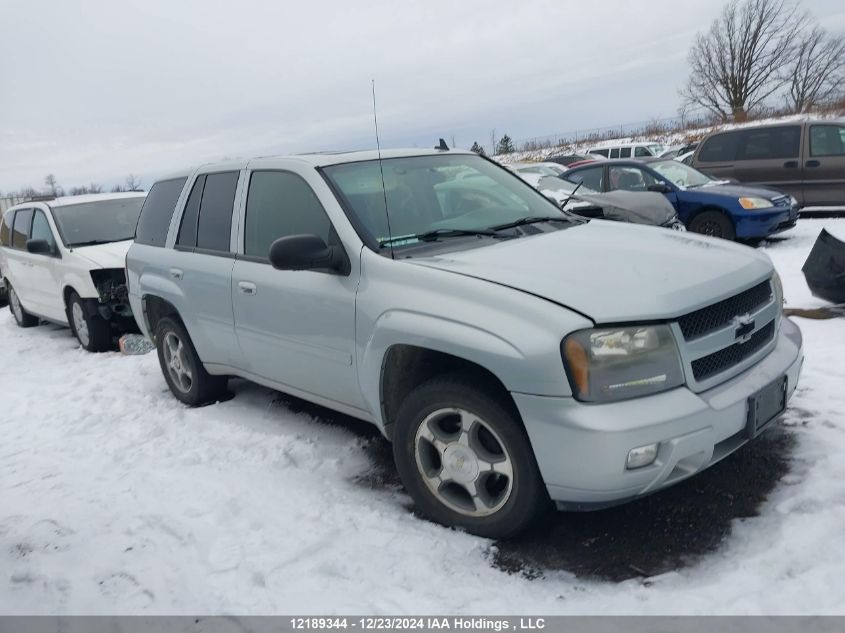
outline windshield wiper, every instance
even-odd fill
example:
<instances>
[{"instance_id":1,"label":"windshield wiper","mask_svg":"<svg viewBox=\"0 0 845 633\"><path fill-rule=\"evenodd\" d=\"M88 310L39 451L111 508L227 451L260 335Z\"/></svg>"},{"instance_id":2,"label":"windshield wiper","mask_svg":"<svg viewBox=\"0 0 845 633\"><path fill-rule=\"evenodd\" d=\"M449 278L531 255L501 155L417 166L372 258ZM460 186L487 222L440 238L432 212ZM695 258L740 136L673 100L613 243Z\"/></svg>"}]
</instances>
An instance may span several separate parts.
<instances>
[{"instance_id":1,"label":"windshield wiper","mask_svg":"<svg viewBox=\"0 0 845 633\"><path fill-rule=\"evenodd\" d=\"M383 247L398 242L402 242L410 240L416 240L424 242L436 241L442 238L466 236L474 236L478 235L499 238L503 237L494 230L488 229L458 229L440 228L417 234L397 236L386 239L379 242L379 246Z\"/></svg>"},{"instance_id":2,"label":"windshield wiper","mask_svg":"<svg viewBox=\"0 0 845 633\"><path fill-rule=\"evenodd\" d=\"M68 247L71 248L90 246L97 245L112 243L114 241L125 241L123 240L91 240L87 241L69 244ZM127 239L132 239L130 238L124 238Z\"/></svg>"},{"instance_id":3,"label":"windshield wiper","mask_svg":"<svg viewBox=\"0 0 845 633\"><path fill-rule=\"evenodd\" d=\"M572 223L572 219L565 217L554 217L532 216L527 216L515 221L494 226L488 227L490 231L500 231L525 225L546 222L561 222Z\"/></svg>"}]
</instances>

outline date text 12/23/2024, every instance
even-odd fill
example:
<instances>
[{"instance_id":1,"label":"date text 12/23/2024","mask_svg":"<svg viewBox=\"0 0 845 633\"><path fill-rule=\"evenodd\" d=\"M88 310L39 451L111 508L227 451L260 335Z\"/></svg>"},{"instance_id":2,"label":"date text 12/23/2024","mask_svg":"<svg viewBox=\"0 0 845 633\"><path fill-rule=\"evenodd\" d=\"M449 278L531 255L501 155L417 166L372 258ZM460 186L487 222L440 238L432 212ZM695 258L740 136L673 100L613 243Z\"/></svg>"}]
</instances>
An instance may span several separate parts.
<instances>
[{"instance_id":1,"label":"date text 12/23/2024","mask_svg":"<svg viewBox=\"0 0 845 633\"><path fill-rule=\"evenodd\" d=\"M467 632L478 631L533 630L541 630L545 628L545 618L517 618L453 617L433 617L295 617L290 619L291 630L346 630L350 629L395 631L404 630L454 630Z\"/></svg>"}]
</instances>

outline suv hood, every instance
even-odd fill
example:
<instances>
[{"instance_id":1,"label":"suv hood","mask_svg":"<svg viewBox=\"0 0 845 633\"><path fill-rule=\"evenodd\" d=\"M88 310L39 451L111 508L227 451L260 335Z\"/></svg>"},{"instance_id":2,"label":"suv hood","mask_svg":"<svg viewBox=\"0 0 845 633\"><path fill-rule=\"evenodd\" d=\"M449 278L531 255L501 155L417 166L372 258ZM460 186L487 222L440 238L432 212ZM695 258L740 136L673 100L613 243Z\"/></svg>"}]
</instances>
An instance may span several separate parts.
<instances>
[{"instance_id":1,"label":"suv hood","mask_svg":"<svg viewBox=\"0 0 845 633\"><path fill-rule=\"evenodd\" d=\"M124 268L126 255L133 242L131 239L118 242L73 248L73 252L84 257L90 261L95 265L102 268Z\"/></svg>"},{"instance_id":2,"label":"suv hood","mask_svg":"<svg viewBox=\"0 0 845 633\"><path fill-rule=\"evenodd\" d=\"M627 322L674 318L742 291L772 274L773 268L768 257L749 248L723 240L664 229L598 220L545 234L499 242L473 249L405 260L414 264L465 275L520 290L576 310L599 323Z\"/></svg>"}]
</instances>

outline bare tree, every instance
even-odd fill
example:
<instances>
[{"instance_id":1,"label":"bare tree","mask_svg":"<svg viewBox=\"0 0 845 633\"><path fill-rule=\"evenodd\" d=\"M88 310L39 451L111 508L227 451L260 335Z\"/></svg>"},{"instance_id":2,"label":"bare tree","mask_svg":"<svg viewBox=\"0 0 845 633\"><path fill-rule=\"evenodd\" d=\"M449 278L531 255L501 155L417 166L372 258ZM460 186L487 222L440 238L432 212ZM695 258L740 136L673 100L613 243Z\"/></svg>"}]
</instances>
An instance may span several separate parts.
<instances>
[{"instance_id":1,"label":"bare tree","mask_svg":"<svg viewBox=\"0 0 845 633\"><path fill-rule=\"evenodd\" d=\"M92 182L87 188L87 193L91 193L93 194L102 192L102 188L101 186L97 184Z\"/></svg>"},{"instance_id":2,"label":"bare tree","mask_svg":"<svg viewBox=\"0 0 845 633\"><path fill-rule=\"evenodd\" d=\"M135 175L130 173L126 178L125 183L125 191L142 191L141 187L142 183L140 179Z\"/></svg>"},{"instance_id":3,"label":"bare tree","mask_svg":"<svg viewBox=\"0 0 845 633\"><path fill-rule=\"evenodd\" d=\"M690 76L681 94L685 104L704 108L722 119L745 120L749 111L789 83L784 69L795 59L797 48L796 44L808 21L807 14L794 5L781 0L731 0L706 33L697 35L689 54Z\"/></svg>"},{"instance_id":4,"label":"bare tree","mask_svg":"<svg viewBox=\"0 0 845 633\"><path fill-rule=\"evenodd\" d=\"M838 96L845 83L845 35L827 33L823 28L816 26L804 33L799 42L794 60L789 73L791 79L786 97L789 106L799 113L808 111L817 105L830 101Z\"/></svg>"},{"instance_id":5,"label":"bare tree","mask_svg":"<svg viewBox=\"0 0 845 633\"><path fill-rule=\"evenodd\" d=\"M48 195L57 196L61 195L61 189L58 184L55 175L51 173L46 176L44 180L45 184L47 188L46 192Z\"/></svg>"}]
</instances>

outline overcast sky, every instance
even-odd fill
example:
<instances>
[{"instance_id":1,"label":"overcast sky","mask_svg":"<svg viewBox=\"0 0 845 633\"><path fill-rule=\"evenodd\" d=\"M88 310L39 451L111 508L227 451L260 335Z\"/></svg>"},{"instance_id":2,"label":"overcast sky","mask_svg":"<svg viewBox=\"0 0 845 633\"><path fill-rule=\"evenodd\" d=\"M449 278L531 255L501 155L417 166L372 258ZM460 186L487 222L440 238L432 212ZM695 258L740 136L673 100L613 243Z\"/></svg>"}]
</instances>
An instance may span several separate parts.
<instances>
[{"instance_id":1,"label":"overcast sky","mask_svg":"<svg viewBox=\"0 0 845 633\"><path fill-rule=\"evenodd\" d=\"M679 104L677 92L686 75L686 54L696 32L707 28L722 6L715 0L493 0L277 1L82 0L78 1L0 0L0 191L43 186L44 175L53 172L64 187L94 182L110 186L131 172L141 176L146 189L163 172L219 158L374 146L370 79L375 79L382 147L433 146L440 135L468 148L474 140L489 144L491 128L517 139L676 115ZM803 3L826 28L845 30L845 4L840 0L814 0Z\"/></svg>"}]
</instances>

